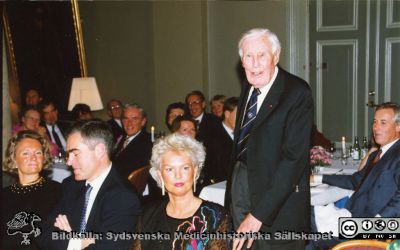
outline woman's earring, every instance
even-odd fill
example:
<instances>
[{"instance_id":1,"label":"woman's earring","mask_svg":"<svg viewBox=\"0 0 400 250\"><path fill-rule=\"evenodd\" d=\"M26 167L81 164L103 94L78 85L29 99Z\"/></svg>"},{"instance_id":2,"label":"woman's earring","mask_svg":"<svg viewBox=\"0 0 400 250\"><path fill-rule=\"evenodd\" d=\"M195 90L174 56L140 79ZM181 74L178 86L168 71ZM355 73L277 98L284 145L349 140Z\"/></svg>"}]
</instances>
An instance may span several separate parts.
<instances>
[{"instance_id":1,"label":"woman's earring","mask_svg":"<svg viewBox=\"0 0 400 250\"><path fill-rule=\"evenodd\" d=\"M193 191L195 194L196 190L196 182L197 182L196 178L196 174L195 173L194 180L194 185L193 190L195 191Z\"/></svg>"},{"instance_id":2,"label":"woman's earring","mask_svg":"<svg viewBox=\"0 0 400 250\"><path fill-rule=\"evenodd\" d=\"M161 178L162 192L162 196L166 195L165 194L165 187L163 179Z\"/></svg>"}]
</instances>

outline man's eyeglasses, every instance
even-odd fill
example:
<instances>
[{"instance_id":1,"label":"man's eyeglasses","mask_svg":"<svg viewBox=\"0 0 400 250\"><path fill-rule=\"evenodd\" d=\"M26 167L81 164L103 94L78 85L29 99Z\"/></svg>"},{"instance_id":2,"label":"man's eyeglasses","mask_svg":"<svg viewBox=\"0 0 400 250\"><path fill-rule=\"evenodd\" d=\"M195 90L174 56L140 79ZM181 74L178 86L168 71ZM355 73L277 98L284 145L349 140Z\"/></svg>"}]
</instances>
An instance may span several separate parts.
<instances>
[{"instance_id":1,"label":"man's eyeglasses","mask_svg":"<svg viewBox=\"0 0 400 250\"><path fill-rule=\"evenodd\" d=\"M111 106L111 110L119 109L122 107L119 105L115 105L117 106Z\"/></svg>"},{"instance_id":2,"label":"man's eyeglasses","mask_svg":"<svg viewBox=\"0 0 400 250\"><path fill-rule=\"evenodd\" d=\"M194 101L187 104L190 106L197 105L199 105L203 102L201 101Z\"/></svg>"},{"instance_id":3,"label":"man's eyeglasses","mask_svg":"<svg viewBox=\"0 0 400 250\"><path fill-rule=\"evenodd\" d=\"M39 122L41 120L30 116L24 116L25 119L30 120L35 122Z\"/></svg>"}]
</instances>

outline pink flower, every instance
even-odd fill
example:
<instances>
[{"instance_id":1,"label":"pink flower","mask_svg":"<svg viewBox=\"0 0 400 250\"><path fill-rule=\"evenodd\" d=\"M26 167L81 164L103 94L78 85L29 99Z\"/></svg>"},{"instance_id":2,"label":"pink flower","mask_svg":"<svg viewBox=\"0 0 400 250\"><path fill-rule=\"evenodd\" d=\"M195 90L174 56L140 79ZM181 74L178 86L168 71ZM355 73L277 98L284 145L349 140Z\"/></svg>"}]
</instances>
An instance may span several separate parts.
<instances>
[{"instance_id":1,"label":"pink flower","mask_svg":"<svg viewBox=\"0 0 400 250\"><path fill-rule=\"evenodd\" d=\"M331 165L332 161L331 156L325 149L320 146L314 146L310 151L310 162L311 166L327 166Z\"/></svg>"}]
</instances>

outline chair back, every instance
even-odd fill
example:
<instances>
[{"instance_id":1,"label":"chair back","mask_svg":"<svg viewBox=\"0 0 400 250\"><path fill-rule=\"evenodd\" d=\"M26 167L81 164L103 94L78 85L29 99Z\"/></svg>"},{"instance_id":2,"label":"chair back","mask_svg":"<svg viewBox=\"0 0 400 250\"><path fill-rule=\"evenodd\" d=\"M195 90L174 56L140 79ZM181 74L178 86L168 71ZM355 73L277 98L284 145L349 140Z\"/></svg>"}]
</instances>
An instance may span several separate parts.
<instances>
[{"instance_id":1,"label":"chair back","mask_svg":"<svg viewBox=\"0 0 400 250\"><path fill-rule=\"evenodd\" d=\"M144 191L148 181L149 173L150 166L146 166L142 167L133 171L128 177L129 182L134 185L139 194L142 194Z\"/></svg>"},{"instance_id":2,"label":"chair back","mask_svg":"<svg viewBox=\"0 0 400 250\"><path fill-rule=\"evenodd\" d=\"M367 250L365 249L372 250L379 250L386 249L389 244L390 243L374 240L351 240L349 241L343 242L334 246L331 250L345 250L343 249L350 250Z\"/></svg>"}]
</instances>

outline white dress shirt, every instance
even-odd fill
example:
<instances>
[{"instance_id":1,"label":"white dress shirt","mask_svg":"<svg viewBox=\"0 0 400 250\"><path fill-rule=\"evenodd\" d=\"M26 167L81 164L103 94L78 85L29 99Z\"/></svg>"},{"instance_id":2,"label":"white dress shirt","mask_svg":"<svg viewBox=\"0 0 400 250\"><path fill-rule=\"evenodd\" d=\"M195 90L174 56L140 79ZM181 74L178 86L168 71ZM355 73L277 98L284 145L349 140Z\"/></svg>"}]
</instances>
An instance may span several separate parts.
<instances>
[{"instance_id":1,"label":"white dress shirt","mask_svg":"<svg viewBox=\"0 0 400 250\"><path fill-rule=\"evenodd\" d=\"M234 131L223 122L222 123L223 127L226 131L232 140L234 139Z\"/></svg>"},{"instance_id":2,"label":"white dress shirt","mask_svg":"<svg viewBox=\"0 0 400 250\"><path fill-rule=\"evenodd\" d=\"M66 151L66 142L64 137L62 133L57 124L55 124L54 127L55 131L59 138L63 147L63 150ZM49 132L51 141L56 144L56 142L55 138L54 138L52 133L53 129L53 125L47 124L46 125L46 126Z\"/></svg>"},{"instance_id":3,"label":"white dress shirt","mask_svg":"<svg viewBox=\"0 0 400 250\"><path fill-rule=\"evenodd\" d=\"M277 76L279 70L277 66L275 66L274 73L271 79L268 84L267 83L264 87L260 88L259 89L261 93L257 96L257 113L258 113L262 105L262 104L266 97L274 82ZM247 104L251 96L252 90L253 92L254 87L252 86L249 92L249 94L247 98Z\"/></svg>"},{"instance_id":4,"label":"white dress shirt","mask_svg":"<svg viewBox=\"0 0 400 250\"><path fill-rule=\"evenodd\" d=\"M89 199L86 211L85 220L87 222L95 200L100 189L104 181L108 175L111 169L112 163L106 168L106 170L101 173L98 177L91 181L92 182L86 181L85 185L89 184L92 186L92 190L90 193ZM73 238L69 240L69 242L67 250L80 250L81 248L81 243L82 243L80 238Z\"/></svg>"}]
</instances>

